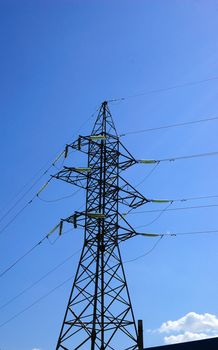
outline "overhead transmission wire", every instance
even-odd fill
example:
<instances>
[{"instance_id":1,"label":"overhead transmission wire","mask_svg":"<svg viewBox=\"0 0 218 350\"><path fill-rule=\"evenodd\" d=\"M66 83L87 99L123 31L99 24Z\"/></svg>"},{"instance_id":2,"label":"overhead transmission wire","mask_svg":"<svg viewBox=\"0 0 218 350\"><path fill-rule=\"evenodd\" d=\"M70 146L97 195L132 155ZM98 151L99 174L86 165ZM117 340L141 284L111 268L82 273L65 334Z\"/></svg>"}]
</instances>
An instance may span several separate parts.
<instances>
[{"instance_id":1,"label":"overhead transmission wire","mask_svg":"<svg viewBox=\"0 0 218 350\"><path fill-rule=\"evenodd\" d=\"M137 183L136 187L140 186L140 185L146 181L155 171L159 165L158 161L157 163L155 163L153 167L145 176L144 178L143 176L143 180L142 178L139 183Z\"/></svg>"},{"instance_id":2,"label":"overhead transmission wire","mask_svg":"<svg viewBox=\"0 0 218 350\"><path fill-rule=\"evenodd\" d=\"M158 239L150 249L144 253L134 258L124 261L124 264L136 261L143 258L153 252L155 248L159 245L160 241L165 237L179 236L186 235L196 235L209 234L213 234L218 233L218 230L205 230L203 231L199 231L181 232L163 233L158 234L156 235L160 237ZM144 235L139 233L138 236L142 236Z\"/></svg>"},{"instance_id":3,"label":"overhead transmission wire","mask_svg":"<svg viewBox=\"0 0 218 350\"><path fill-rule=\"evenodd\" d=\"M4 304L0 305L0 310L1 310L23 295L38 284L43 280L53 273L55 271L58 269L73 258L76 255L82 250L80 249L79 249L66 258L61 262L55 266L55 267L50 270L40 278L31 284L13 297L6 302Z\"/></svg>"},{"instance_id":4,"label":"overhead transmission wire","mask_svg":"<svg viewBox=\"0 0 218 350\"><path fill-rule=\"evenodd\" d=\"M12 197L8 203L9 204L11 202L20 195L23 191L28 185L28 184L32 182L39 173L44 169L48 162L46 162L46 164L39 169L33 176L30 180L29 180L19 189L17 193L15 193L13 197ZM0 219L0 223L4 218L5 216L9 214L14 207L16 205L14 204L12 208L8 210L8 213L4 214ZM31 190L34 186L33 184L30 189ZM37 180L35 180L34 184L37 183ZM5 210L3 209L1 209L1 212ZM43 172L43 176L45 175ZM17 202L16 206L18 204ZM26 193L27 194L29 191ZM7 208L7 205L6 206Z\"/></svg>"},{"instance_id":5,"label":"overhead transmission wire","mask_svg":"<svg viewBox=\"0 0 218 350\"><path fill-rule=\"evenodd\" d=\"M207 234L211 234L218 233L218 230L205 230L203 231L198 231L182 232L174 232L166 234L164 235L173 236L188 235L196 235Z\"/></svg>"},{"instance_id":6,"label":"overhead transmission wire","mask_svg":"<svg viewBox=\"0 0 218 350\"><path fill-rule=\"evenodd\" d=\"M50 200L42 198L39 194L38 196L39 200L40 200L47 203L52 203L64 200L65 199L71 198L75 196L76 194L82 190L82 188L80 188L73 193L72 194L60 197L59 198L51 199Z\"/></svg>"},{"instance_id":7,"label":"overhead transmission wire","mask_svg":"<svg viewBox=\"0 0 218 350\"><path fill-rule=\"evenodd\" d=\"M59 227L59 223L58 225L56 225L54 229L53 229L47 234L39 241L35 244L21 256L16 260L9 266L0 273L0 278L1 278L8 272L12 269L21 261L27 256L33 252L33 250L34 250L42 244L45 240L49 238L49 236Z\"/></svg>"},{"instance_id":8,"label":"overhead transmission wire","mask_svg":"<svg viewBox=\"0 0 218 350\"><path fill-rule=\"evenodd\" d=\"M48 172L52 167L55 167L56 162L59 160L64 153L64 149L61 148L61 154L59 149L59 151L55 158L49 166L33 183L25 192L6 212L0 219L1 223L13 210L22 200L34 187ZM13 198L13 199L20 195L30 182L32 182L38 173L40 173L45 167L45 165L39 169L33 177L32 179L26 182ZM80 131L84 126L95 114L99 109L98 107L93 114L83 122L79 128L74 134L79 133ZM17 217L30 203L27 203L25 207L25 208L21 209L19 213L15 215ZM14 221L13 218L12 221ZM46 164L48 163L47 161Z\"/></svg>"},{"instance_id":9,"label":"overhead transmission wire","mask_svg":"<svg viewBox=\"0 0 218 350\"><path fill-rule=\"evenodd\" d=\"M214 151L212 152L200 153L188 155L171 157L170 158L154 159L144 159L136 160L137 163L142 164L153 164L163 162L171 162L179 160L183 160L197 158L205 157L218 156L218 151Z\"/></svg>"},{"instance_id":10,"label":"overhead transmission wire","mask_svg":"<svg viewBox=\"0 0 218 350\"><path fill-rule=\"evenodd\" d=\"M0 231L0 235L8 228L27 207L32 204L34 200L38 197L39 193L40 193L45 189L52 179L51 177L40 189L37 193L35 193L31 199L22 207L21 208L7 223Z\"/></svg>"},{"instance_id":11,"label":"overhead transmission wire","mask_svg":"<svg viewBox=\"0 0 218 350\"><path fill-rule=\"evenodd\" d=\"M12 217L9 221L0 231L0 236L17 218L34 200L37 196L41 201L48 202L55 202L68 198L72 197L76 194L68 195L70 196L66 196L53 200L46 200L40 197L39 194L48 184L52 179L51 177L34 196L16 213L14 217ZM56 159L45 171L33 184L15 203L0 219L0 223L5 217L9 216L8 215L32 189L44 176L44 175L48 173L49 170L55 165L56 161L60 159L61 155L65 154L64 153L64 149ZM76 193L80 191L80 189L76 192Z\"/></svg>"},{"instance_id":12,"label":"overhead transmission wire","mask_svg":"<svg viewBox=\"0 0 218 350\"><path fill-rule=\"evenodd\" d=\"M17 218L28 206L32 204L36 197L37 198L39 194L49 183L52 179L51 177L40 189L37 193L35 193L31 199L22 207L19 210L8 222L0 231L0 235L14 222ZM22 200L32 189L48 172L54 165L55 164L55 160L44 172L31 186L14 204L0 219L0 222L4 220L11 212ZM64 152L65 151L63 151L56 160L57 161Z\"/></svg>"},{"instance_id":13,"label":"overhead transmission wire","mask_svg":"<svg viewBox=\"0 0 218 350\"><path fill-rule=\"evenodd\" d=\"M126 264L127 263L133 262L142 258L153 252L153 251L157 246L159 244L163 237L167 236L188 235L195 234L218 233L218 230L205 230L203 231L197 231L163 234L165 233L159 234L150 234L150 237L151 236L155 236L159 237L157 241L154 243L153 247L143 254L132 259L123 262ZM21 292L16 296L0 307L0 309L4 307L33 287L43 279L47 277L47 276L58 268L71 258L73 256L70 256L61 263L51 270L41 278L30 286ZM14 319L16 317L30 308L52 293L66 282L64 281L64 282L53 289L48 293L40 298L35 302L14 316L2 324L0 327ZM26 253L7 269L7 271L3 272L4 274L11 269L19 262L25 257L29 254L49 236L47 235ZM213 198L218 196L200 196L202 197L197 197L185 198L181 200L174 200L177 201L185 201L189 199L191 200L206 198ZM149 234L137 233L137 235L141 236L145 235L145 236L149 235ZM133 209L131 208L126 214L126 215L130 213ZM72 255L76 255L80 250L78 250ZM164 211L168 210L165 207ZM173 204L172 203L171 201L169 205ZM140 227L136 227L136 229L138 228ZM67 232L70 230L66 231Z\"/></svg>"},{"instance_id":14,"label":"overhead transmission wire","mask_svg":"<svg viewBox=\"0 0 218 350\"><path fill-rule=\"evenodd\" d=\"M124 261L124 264L133 262L145 257L146 256L153 252L153 251L164 237L169 236L190 235L201 234L205 234L218 233L218 230L206 230L202 231L197 231L183 232L175 233L159 234L159 238L155 243L148 251L141 255L135 258ZM71 276L71 277L65 280L52 289L50 291L39 298L34 302L13 316L1 324L0 323L0 327L2 327L16 318L37 304L50 295L73 278L73 276ZM74 255L75 255L80 251L78 250L71 256L51 270L45 275L25 290L24 291L20 293L8 302L9 303L10 303L35 285L45 278L51 273L66 262L67 261ZM6 303L0 307L0 309L6 306L7 303ZM139 233L138 235L144 235Z\"/></svg>"},{"instance_id":15,"label":"overhead transmission wire","mask_svg":"<svg viewBox=\"0 0 218 350\"><path fill-rule=\"evenodd\" d=\"M207 205L192 206L188 207L174 208L170 208L164 210L166 211L172 211L187 210L196 209L207 208L211 208L218 207L218 204L211 204ZM131 213L132 215L134 214L151 213L155 213L162 212L162 210L156 209L153 210L139 211Z\"/></svg>"},{"instance_id":16,"label":"overhead transmission wire","mask_svg":"<svg viewBox=\"0 0 218 350\"><path fill-rule=\"evenodd\" d=\"M173 161L188 159L203 157L212 156L216 156L218 155L218 151L214 151L216 152L211 152L196 154L182 156L176 157L167 158L156 160L137 160L137 163L144 163L149 164L147 163L154 164L159 164L160 162L164 162L168 161L172 162ZM18 213L4 226L2 230L0 230L0 234L4 232L7 227L13 222L14 222L17 217L21 214L21 212L25 210L27 206L31 204L34 198L32 198L24 207L20 209ZM4 215L4 217L10 213L14 208L32 188L32 185L31 188L27 191L25 193L15 204L12 208L10 208L8 212ZM44 173L40 178L44 176L44 174L48 172L49 170L53 165L53 163ZM151 172L152 172L155 170L153 169ZM143 179L141 183L144 181ZM150 174L147 175L150 176Z\"/></svg>"},{"instance_id":17,"label":"overhead transmission wire","mask_svg":"<svg viewBox=\"0 0 218 350\"><path fill-rule=\"evenodd\" d=\"M29 190L25 191L23 195L12 205L0 219L0 222L2 222L11 212L22 200L35 186L36 184L40 182L40 181L48 172L53 166L54 165L54 161L43 173L40 177L38 177L28 189ZM25 185L24 186L25 188Z\"/></svg>"},{"instance_id":18,"label":"overhead transmission wire","mask_svg":"<svg viewBox=\"0 0 218 350\"><path fill-rule=\"evenodd\" d=\"M40 240L35 244L28 250L5 269L1 272L0 273L0 278L1 278L11 270L21 261L29 255L45 241L46 239L52 244L49 240L50 236L56 231L59 229L60 229L61 221L60 223L56 225ZM62 232L61 231L61 235L63 235L68 232L72 230L70 228L69 230ZM77 210L78 211L83 207L83 203ZM60 231L59 230L59 235L57 239L55 241L60 237Z\"/></svg>"},{"instance_id":19,"label":"overhead transmission wire","mask_svg":"<svg viewBox=\"0 0 218 350\"><path fill-rule=\"evenodd\" d=\"M128 134L143 132L152 131L162 129L164 128L175 127L192 124L208 121L210 121L218 119L218 117L211 117L213 118L202 119L195 121L181 123L164 126L142 130L134 132L128 132L119 136L124 136ZM31 190L49 170L52 166L55 166L55 162L52 162L48 169L46 169L44 173L40 176L40 178L35 181L33 185L29 188L21 198L17 200L13 206L0 218L0 222L8 215ZM141 94L144 94L158 92L185 86L193 85L209 81L218 79L218 77L211 77L213 78L209 78L202 80L191 82L186 83L173 86L162 89L158 89L149 91ZM86 123L92 118L99 109L98 107L97 110L85 121L84 122L77 131L77 133L81 130ZM22 188L15 196L16 197L19 195L22 190L26 187L29 182L27 182ZM170 160L185 159L180 157L175 159L169 159L159 160L162 161ZM36 174L41 171L44 167L42 167ZM139 94L135 95L133 96L139 96L137 95ZM111 102L112 100L108 101Z\"/></svg>"},{"instance_id":20,"label":"overhead transmission wire","mask_svg":"<svg viewBox=\"0 0 218 350\"><path fill-rule=\"evenodd\" d=\"M158 233L150 234L151 238L152 236L161 237L168 237L184 235L194 235L209 234L213 234L218 233L218 229L214 230L210 230L206 229L202 231L196 231L178 232L174 232L174 231L166 233ZM138 234L137 232L137 236L147 236L147 234L142 233L139 232Z\"/></svg>"},{"instance_id":21,"label":"overhead transmission wire","mask_svg":"<svg viewBox=\"0 0 218 350\"><path fill-rule=\"evenodd\" d=\"M2 277L28 255L40 245L47 239L48 239L51 234L58 228L60 224L59 224L57 225L56 225L54 229L53 229L45 236L24 254L20 257L13 263L10 266L0 273L0 278ZM0 234L2 234L16 219L26 208L26 207L30 205L36 197L39 197L39 195L44 189L52 179L51 177L41 188L32 198L32 199L27 202L16 214L0 231ZM63 150L62 152L51 165L40 177L40 179L37 179L37 182L45 175L54 164L57 160L59 160L61 155L65 152ZM88 119L87 121L91 118L93 117L96 112L94 112ZM79 132L85 123L84 122L78 131ZM64 199L63 197L61 198L55 200L55 201ZM28 192L33 188L33 184L28 191ZM80 189L74 193L71 197L77 193ZM24 195L26 195L27 191L26 191Z\"/></svg>"},{"instance_id":22,"label":"overhead transmission wire","mask_svg":"<svg viewBox=\"0 0 218 350\"><path fill-rule=\"evenodd\" d=\"M208 199L217 198L218 196L218 195L209 195L205 196L198 196L179 199L175 199L162 202L169 202L166 207L160 210L148 211L143 211L146 212L159 212L158 216L156 217L151 221L146 224L135 227L135 229L147 227L155 222L167 211L172 210L193 209L198 208L202 208L214 206L218 206L218 205L197 206L195 207L177 208L169 209L170 206L175 202L183 202L197 200ZM142 258L148 255L153 252L153 251L160 242L161 240L165 235L166 234L158 234L159 238L158 239L150 249L143 254L131 259L124 262L125 263L133 262ZM159 164L160 163L156 163L154 167L152 169L143 180L138 183L136 187L137 187L141 184L149 177ZM129 211L123 214L124 215L132 214L136 214L139 212L135 211L133 213L131 208ZM181 234L192 234L203 233L202 231L196 231L198 232L184 233ZM212 233L218 232L218 231L204 231L204 233ZM169 236L174 236L177 234L172 234Z\"/></svg>"},{"instance_id":23,"label":"overhead transmission wire","mask_svg":"<svg viewBox=\"0 0 218 350\"><path fill-rule=\"evenodd\" d=\"M76 191L72 194L68 196L63 196L52 200L48 200L44 199L40 196L40 194L48 185L53 178L51 177L33 196L26 204L22 207L21 208L9 221L0 231L0 235L12 224L29 205L31 205L36 198L44 202L57 202L71 197L71 198L75 196L80 190L81 192L81 188Z\"/></svg>"},{"instance_id":24,"label":"overhead transmission wire","mask_svg":"<svg viewBox=\"0 0 218 350\"><path fill-rule=\"evenodd\" d=\"M168 208L175 202L182 202L190 200L194 200L206 198L213 198L218 197L218 196L206 196L202 197L194 197L189 199L175 200L170 201L170 202L166 207L162 209L158 209L141 211L136 211L129 213L131 212L127 213L131 215L137 214L152 213L159 213L157 217L150 221L146 224L136 227L137 228L145 227L149 226L155 222L166 212L172 211L189 210L197 209L210 208L218 207L218 204L214 204L202 205L185 207L175 208Z\"/></svg>"},{"instance_id":25,"label":"overhead transmission wire","mask_svg":"<svg viewBox=\"0 0 218 350\"><path fill-rule=\"evenodd\" d=\"M199 80L191 81L180 84L178 84L162 88L148 90L143 92L131 95L124 96L119 98L116 98L108 100L108 102L114 102L127 100L129 99L147 95L164 92L180 88L192 86L202 84L207 82L212 81L218 80L218 76L214 76L212 77Z\"/></svg>"},{"instance_id":26,"label":"overhead transmission wire","mask_svg":"<svg viewBox=\"0 0 218 350\"><path fill-rule=\"evenodd\" d=\"M133 215L137 214L152 213L159 213L158 216L151 221L146 224L142 225L136 227L136 229L145 227L150 225L157 221L165 212L173 211L188 210L198 209L209 208L213 208L218 207L218 204L210 204L204 205L192 206L176 208L169 208L173 203L178 202L183 202L195 200L200 200L204 199L217 198L218 196L218 195L214 195L210 196L205 196L193 197L181 199L170 200L168 201L169 203L165 208L161 209L156 209L140 211L135 211L127 214Z\"/></svg>"},{"instance_id":27,"label":"overhead transmission wire","mask_svg":"<svg viewBox=\"0 0 218 350\"><path fill-rule=\"evenodd\" d=\"M119 135L119 137L123 137L129 135L151 132L160 130L165 129L173 128L176 127L180 127L184 126L197 124L211 121L215 121L218 120L218 117L208 117L210 118L201 119L192 121L184 122L173 124L165 125L157 127L150 128L133 131L126 132Z\"/></svg>"},{"instance_id":28,"label":"overhead transmission wire","mask_svg":"<svg viewBox=\"0 0 218 350\"><path fill-rule=\"evenodd\" d=\"M140 255L134 258L127 260L123 262L124 264L128 263L133 262L142 258L148 255L154 251L154 250L160 242L163 239L164 235L160 235L160 237L158 239L150 249L143 254Z\"/></svg>"},{"instance_id":29,"label":"overhead transmission wire","mask_svg":"<svg viewBox=\"0 0 218 350\"><path fill-rule=\"evenodd\" d=\"M39 303L44 299L53 293L58 289L67 283L67 282L72 281L73 276L71 275L70 277L66 279L61 283L59 284L48 292L39 298L31 304L23 309L19 312L14 315L4 322L0 324L0 327L2 327L10 322L30 309L34 306Z\"/></svg>"},{"instance_id":30,"label":"overhead transmission wire","mask_svg":"<svg viewBox=\"0 0 218 350\"><path fill-rule=\"evenodd\" d=\"M196 231L186 232L176 233L164 234L160 234L158 239L153 246L153 247L143 254L135 258L124 261L124 264L133 262L142 258L148 255L154 251L154 250L163 238L163 237L168 236L188 235L196 234L213 233L218 233L218 230L213 230L209 231ZM53 293L62 286L68 282L72 280L73 276L70 276L70 277L62 282L52 289L50 291L39 298L34 302L4 322L0 324L0 327L2 327L21 315L34 306Z\"/></svg>"}]
</instances>

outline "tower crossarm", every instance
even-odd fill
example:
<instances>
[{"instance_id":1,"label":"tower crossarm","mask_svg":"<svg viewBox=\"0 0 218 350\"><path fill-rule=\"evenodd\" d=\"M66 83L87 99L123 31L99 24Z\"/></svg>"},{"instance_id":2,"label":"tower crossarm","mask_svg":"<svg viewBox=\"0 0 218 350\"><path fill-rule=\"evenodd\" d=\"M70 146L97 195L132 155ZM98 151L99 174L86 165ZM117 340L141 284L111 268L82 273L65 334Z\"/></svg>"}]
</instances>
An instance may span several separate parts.
<instances>
[{"instance_id":1,"label":"tower crossarm","mask_svg":"<svg viewBox=\"0 0 218 350\"><path fill-rule=\"evenodd\" d=\"M120 183L119 192L119 201L123 204L127 205L128 206L131 208L136 208L150 202L150 200L148 199L137 190L127 181L123 178L124 177L119 176L121 184Z\"/></svg>"},{"instance_id":2,"label":"tower crossarm","mask_svg":"<svg viewBox=\"0 0 218 350\"><path fill-rule=\"evenodd\" d=\"M92 170L91 168L87 167L88 168L82 167L64 167L64 168L54 175L52 175L52 177L57 179L85 189L86 187L87 178L89 177Z\"/></svg>"},{"instance_id":3,"label":"tower crossarm","mask_svg":"<svg viewBox=\"0 0 218 350\"><path fill-rule=\"evenodd\" d=\"M64 156L66 159L69 155L69 150L79 151L85 154L89 154L89 148L91 144L96 147L100 149L102 144L98 141L104 141L109 140L111 141L109 147L105 142L105 150L108 151L108 161L119 158L119 169L123 171L132 166L138 163L138 162L126 148L120 141L118 136L110 134L104 133L104 135L100 134L91 135L87 136L82 136L80 135L78 139L71 144L67 144L65 148ZM119 144L119 149L118 151L117 144Z\"/></svg>"},{"instance_id":4,"label":"tower crossarm","mask_svg":"<svg viewBox=\"0 0 218 350\"><path fill-rule=\"evenodd\" d=\"M137 164L137 160L135 158L127 149L122 143L119 139L119 169L121 170L125 170L130 167L136 164Z\"/></svg>"}]
</instances>

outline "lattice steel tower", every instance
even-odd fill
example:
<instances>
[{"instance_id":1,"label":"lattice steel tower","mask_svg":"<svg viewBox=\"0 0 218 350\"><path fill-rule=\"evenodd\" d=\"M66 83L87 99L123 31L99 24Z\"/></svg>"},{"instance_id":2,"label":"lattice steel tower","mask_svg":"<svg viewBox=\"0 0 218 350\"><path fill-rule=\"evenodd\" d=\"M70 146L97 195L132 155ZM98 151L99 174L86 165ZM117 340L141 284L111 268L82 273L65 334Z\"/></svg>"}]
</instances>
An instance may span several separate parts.
<instances>
[{"instance_id":1,"label":"lattice steel tower","mask_svg":"<svg viewBox=\"0 0 218 350\"><path fill-rule=\"evenodd\" d=\"M129 350L138 349L138 338L136 325L120 252L119 243L137 234L132 227L119 212L119 204L128 206L131 210L149 201L130 185L121 175L124 170L137 162L134 158L121 143L117 134L107 102L103 102L99 110L96 122L90 136L81 136L73 143L66 146L65 155L69 160L71 149L83 152L89 157L87 167L65 167L55 175L56 178L86 189L86 207L84 211L75 213L61 222L61 227L64 221L74 224L75 228L84 226L84 244L69 300L57 344L56 349L72 350L76 349L89 350Z\"/></svg>"}]
</instances>

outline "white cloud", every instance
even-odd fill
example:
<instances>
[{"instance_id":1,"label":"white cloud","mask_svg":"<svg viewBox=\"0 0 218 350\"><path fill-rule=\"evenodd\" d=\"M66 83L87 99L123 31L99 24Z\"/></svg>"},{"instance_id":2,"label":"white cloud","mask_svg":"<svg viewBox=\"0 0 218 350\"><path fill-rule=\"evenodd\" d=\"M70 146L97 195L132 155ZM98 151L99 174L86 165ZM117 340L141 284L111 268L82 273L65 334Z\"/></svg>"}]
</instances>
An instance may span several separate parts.
<instances>
[{"instance_id":1,"label":"white cloud","mask_svg":"<svg viewBox=\"0 0 218 350\"><path fill-rule=\"evenodd\" d=\"M214 315L208 313L202 314L198 314L194 312L190 312L183 317L175 321L168 321L163 323L159 329L160 332L168 333L174 331L184 331L197 332L218 331L218 318Z\"/></svg>"},{"instance_id":2,"label":"white cloud","mask_svg":"<svg viewBox=\"0 0 218 350\"><path fill-rule=\"evenodd\" d=\"M165 344L173 344L178 343L191 341L204 339L212 337L204 333L196 333L188 332L188 331L182 334L166 336L165 335L164 340Z\"/></svg>"},{"instance_id":3,"label":"white cloud","mask_svg":"<svg viewBox=\"0 0 218 350\"><path fill-rule=\"evenodd\" d=\"M38 348L34 348L31 350L41 350Z\"/></svg>"},{"instance_id":4,"label":"white cloud","mask_svg":"<svg viewBox=\"0 0 218 350\"><path fill-rule=\"evenodd\" d=\"M207 313L203 314L198 314L194 312L190 312L177 320L164 322L158 330L158 332L162 333L169 334L164 337L164 341L166 344L170 344L183 342L196 340L209 338L213 337L218 336L218 319L215 315Z\"/></svg>"}]
</instances>

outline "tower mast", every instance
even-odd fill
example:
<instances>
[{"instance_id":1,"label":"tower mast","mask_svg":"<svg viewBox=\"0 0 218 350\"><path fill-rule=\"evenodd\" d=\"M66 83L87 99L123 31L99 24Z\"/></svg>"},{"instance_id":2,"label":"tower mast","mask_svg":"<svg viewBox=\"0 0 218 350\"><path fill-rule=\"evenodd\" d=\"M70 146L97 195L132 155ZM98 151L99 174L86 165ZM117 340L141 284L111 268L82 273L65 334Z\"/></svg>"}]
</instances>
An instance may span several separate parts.
<instances>
[{"instance_id":1,"label":"tower mast","mask_svg":"<svg viewBox=\"0 0 218 350\"><path fill-rule=\"evenodd\" d=\"M65 167L54 176L59 179L86 189L86 206L84 212L76 212L66 219L62 220L73 224L75 228L84 226L84 242L72 289L70 295L57 344L56 350L72 350L76 349L89 350L133 350L138 348L138 338L137 329L121 256L119 243L135 235L135 231L122 216L119 211L119 204L126 205L132 209L149 201L122 178L120 172L134 164L135 160L119 140L107 102L105 101L101 105L92 133L88 136L80 136L74 143L67 145L65 154L68 158L68 148L84 152L88 157L88 163L86 168Z\"/></svg>"}]
</instances>

